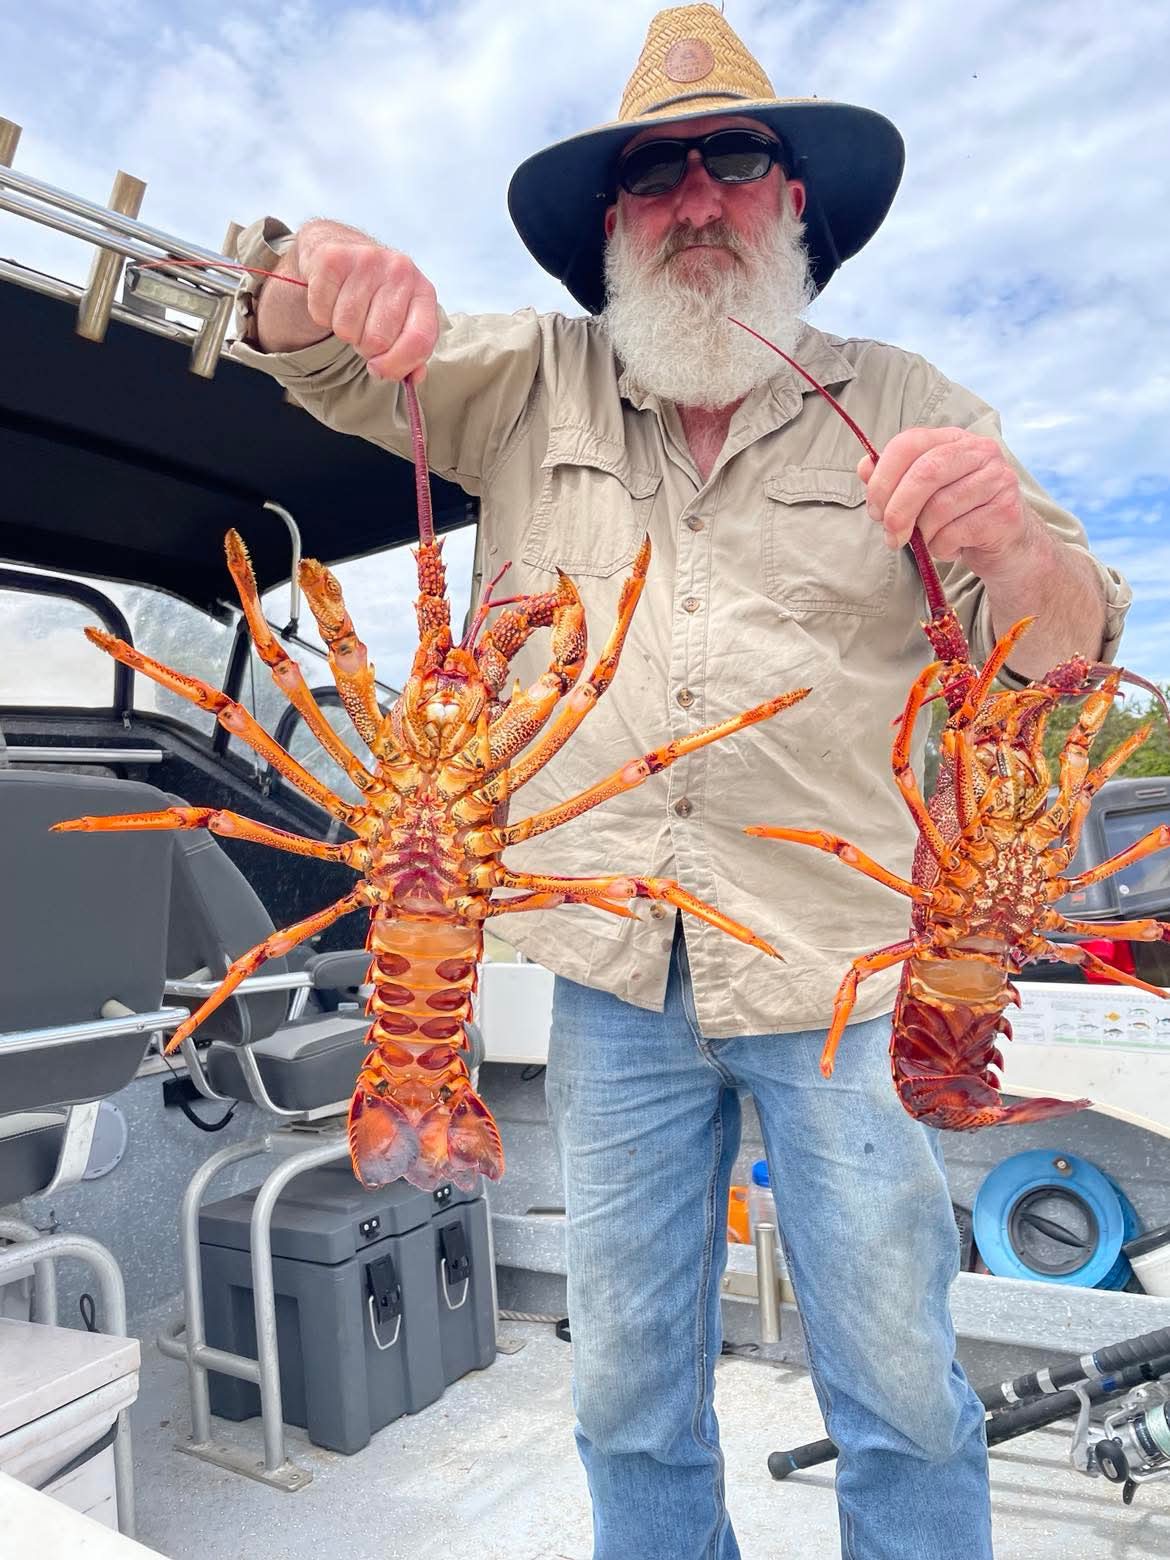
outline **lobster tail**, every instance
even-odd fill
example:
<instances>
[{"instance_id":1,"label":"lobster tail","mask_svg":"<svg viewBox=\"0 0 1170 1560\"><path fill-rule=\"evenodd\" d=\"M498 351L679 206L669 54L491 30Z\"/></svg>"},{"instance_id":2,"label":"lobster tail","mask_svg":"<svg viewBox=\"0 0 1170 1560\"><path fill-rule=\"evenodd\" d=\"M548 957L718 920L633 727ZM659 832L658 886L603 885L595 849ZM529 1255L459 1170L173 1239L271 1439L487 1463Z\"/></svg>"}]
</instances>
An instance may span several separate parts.
<instances>
[{"instance_id":1,"label":"lobster tail","mask_svg":"<svg viewBox=\"0 0 1170 1560\"><path fill-rule=\"evenodd\" d=\"M998 1039L1012 1035L1002 1010L1015 993L1005 979L991 989L977 990L980 983L986 985L991 966L976 963L965 968L972 984L970 1003L943 997L920 977L921 962L916 961L905 970L894 1016L891 1043L891 1067L897 1093L908 1113L929 1126L956 1131L974 1130L991 1125L1020 1124L1057 1118L1087 1108L1092 1101L1039 1098L1004 1105L994 1070L1003 1068ZM963 960L951 961L952 971L964 972Z\"/></svg>"},{"instance_id":2,"label":"lobster tail","mask_svg":"<svg viewBox=\"0 0 1170 1560\"><path fill-rule=\"evenodd\" d=\"M466 1191L473 1189L479 1176L494 1180L503 1174L504 1158L499 1132L489 1111L473 1088L465 1059L467 1044L464 1024L470 1019L482 934L478 929L447 920L402 922L376 915L370 929L372 991L367 1010L375 1018L368 1037L372 1048L360 1072L349 1112L349 1148L355 1176L369 1188L401 1178L422 1190L433 1190L448 1180Z\"/></svg>"}]
</instances>

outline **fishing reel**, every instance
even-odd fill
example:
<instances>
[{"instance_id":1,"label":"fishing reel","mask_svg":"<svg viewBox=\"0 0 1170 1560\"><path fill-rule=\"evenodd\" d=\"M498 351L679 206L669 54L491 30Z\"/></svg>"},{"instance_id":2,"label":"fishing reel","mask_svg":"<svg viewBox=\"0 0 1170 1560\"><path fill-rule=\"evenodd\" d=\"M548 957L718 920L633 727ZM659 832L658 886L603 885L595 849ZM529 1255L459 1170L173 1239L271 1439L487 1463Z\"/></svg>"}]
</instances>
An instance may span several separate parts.
<instances>
[{"instance_id":1,"label":"fishing reel","mask_svg":"<svg viewBox=\"0 0 1170 1560\"><path fill-rule=\"evenodd\" d=\"M1107 1480L1124 1485L1123 1498L1127 1505L1131 1502L1139 1484L1154 1479L1170 1476L1170 1386L1160 1382L1138 1387L1125 1398L1114 1412L1103 1420L1104 1437L1092 1447L1092 1460L1095 1467Z\"/></svg>"}]
</instances>

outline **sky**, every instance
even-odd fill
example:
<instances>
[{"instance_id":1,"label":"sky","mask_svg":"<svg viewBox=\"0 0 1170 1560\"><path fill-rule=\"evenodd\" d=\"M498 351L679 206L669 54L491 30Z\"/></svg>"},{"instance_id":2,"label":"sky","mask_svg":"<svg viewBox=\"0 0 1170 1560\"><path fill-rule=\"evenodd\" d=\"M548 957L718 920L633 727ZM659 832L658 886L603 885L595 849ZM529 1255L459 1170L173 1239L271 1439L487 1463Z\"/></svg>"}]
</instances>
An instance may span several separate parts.
<instances>
[{"instance_id":1,"label":"sky","mask_svg":"<svg viewBox=\"0 0 1170 1560\"><path fill-rule=\"evenodd\" d=\"M872 243L840 271L809 315L824 330L887 340L921 353L999 409L1008 445L1048 489L1083 520L1096 553L1128 576L1137 593L1121 659L1150 678L1170 680L1170 391L1167 253L1170 248L1170 93L1170 7L1162 0L1129 0L1121 21L1107 21L1097 0L726 0L725 14L765 67L779 95L834 99L874 108L896 122L907 143L907 169L890 217ZM645 0L422 0L415 4L305 0L42 0L0 7L0 114L24 125L17 167L103 202L118 166L147 180L143 219L216 249L228 223L272 212L293 226L316 214L352 223L413 254L450 310L577 309L566 293L529 258L506 216L505 193L512 170L535 149L612 118L656 5ZM0 252L79 280L89 265L83 246L0 215ZM388 627L379 669L391 677L404 650Z\"/></svg>"}]
</instances>

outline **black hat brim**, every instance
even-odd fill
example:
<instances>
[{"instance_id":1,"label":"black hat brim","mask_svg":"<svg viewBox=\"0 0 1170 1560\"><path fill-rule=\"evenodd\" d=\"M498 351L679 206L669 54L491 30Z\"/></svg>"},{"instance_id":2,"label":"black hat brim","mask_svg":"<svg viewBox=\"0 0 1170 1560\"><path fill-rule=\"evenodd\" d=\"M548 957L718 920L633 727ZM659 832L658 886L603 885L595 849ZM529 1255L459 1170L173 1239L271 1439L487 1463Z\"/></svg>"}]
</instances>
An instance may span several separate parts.
<instances>
[{"instance_id":1,"label":"black hat brim","mask_svg":"<svg viewBox=\"0 0 1170 1560\"><path fill-rule=\"evenodd\" d=\"M876 232L888 212L901 179L905 154L902 136L891 122L871 109L816 100L726 103L697 113L679 113L678 118L697 119L732 113L765 123L783 140L790 154L790 175L806 183L805 237L814 285L820 292L842 262L858 252ZM514 173L508 189L508 211L523 242L541 267L560 280L588 313L599 314L604 304L604 211L615 199L614 173L620 148L645 127L673 122L659 115L620 121L568 138L529 157Z\"/></svg>"}]
</instances>

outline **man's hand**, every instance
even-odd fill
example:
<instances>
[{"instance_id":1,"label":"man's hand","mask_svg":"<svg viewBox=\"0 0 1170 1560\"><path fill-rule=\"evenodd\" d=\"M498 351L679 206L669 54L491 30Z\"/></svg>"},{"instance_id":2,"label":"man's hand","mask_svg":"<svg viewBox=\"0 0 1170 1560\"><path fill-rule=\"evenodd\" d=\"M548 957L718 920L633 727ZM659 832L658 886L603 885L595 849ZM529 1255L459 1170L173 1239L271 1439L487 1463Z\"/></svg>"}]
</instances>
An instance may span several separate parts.
<instances>
[{"instance_id":1,"label":"man's hand","mask_svg":"<svg viewBox=\"0 0 1170 1560\"><path fill-rule=\"evenodd\" d=\"M280 273L304 280L307 289L289 287L270 279L261 290L256 320L259 346L266 351L294 350L333 335L351 345L365 359L371 376L387 380L401 380L412 373L421 381L438 337L438 310L435 289L408 256L381 245L359 231L328 221L311 221L299 230L280 266Z\"/></svg>"},{"instance_id":2,"label":"man's hand","mask_svg":"<svg viewBox=\"0 0 1170 1560\"><path fill-rule=\"evenodd\" d=\"M960 558L980 576L1007 569L1045 537L1043 524L1022 499L1016 473L996 440L953 427L937 429L915 428L902 431L889 440L876 464L867 456L859 463L858 472L866 487L869 516L883 525L887 543L892 549L905 545L917 523L933 557L943 562Z\"/></svg>"}]
</instances>

